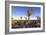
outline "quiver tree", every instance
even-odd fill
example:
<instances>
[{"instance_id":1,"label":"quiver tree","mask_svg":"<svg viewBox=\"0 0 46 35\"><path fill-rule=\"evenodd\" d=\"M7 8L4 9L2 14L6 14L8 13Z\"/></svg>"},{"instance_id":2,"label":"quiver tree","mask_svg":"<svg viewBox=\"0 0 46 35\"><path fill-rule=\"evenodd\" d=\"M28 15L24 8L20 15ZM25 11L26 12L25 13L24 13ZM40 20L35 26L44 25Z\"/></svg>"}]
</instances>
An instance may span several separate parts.
<instances>
[{"instance_id":1,"label":"quiver tree","mask_svg":"<svg viewBox=\"0 0 46 35\"><path fill-rule=\"evenodd\" d=\"M32 9L30 8L27 12L28 19L29 21L31 14L32 16Z\"/></svg>"}]
</instances>

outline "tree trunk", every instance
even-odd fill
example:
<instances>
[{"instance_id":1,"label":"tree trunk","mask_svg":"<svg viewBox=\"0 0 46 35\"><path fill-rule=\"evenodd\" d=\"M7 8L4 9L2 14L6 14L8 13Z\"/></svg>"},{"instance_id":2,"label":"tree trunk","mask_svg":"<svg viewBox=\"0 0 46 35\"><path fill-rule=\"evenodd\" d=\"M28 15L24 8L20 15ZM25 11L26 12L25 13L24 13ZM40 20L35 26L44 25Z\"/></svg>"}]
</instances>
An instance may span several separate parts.
<instances>
[{"instance_id":1,"label":"tree trunk","mask_svg":"<svg viewBox=\"0 0 46 35\"><path fill-rule=\"evenodd\" d=\"M28 16L28 20L30 20L30 16Z\"/></svg>"}]
</instances>

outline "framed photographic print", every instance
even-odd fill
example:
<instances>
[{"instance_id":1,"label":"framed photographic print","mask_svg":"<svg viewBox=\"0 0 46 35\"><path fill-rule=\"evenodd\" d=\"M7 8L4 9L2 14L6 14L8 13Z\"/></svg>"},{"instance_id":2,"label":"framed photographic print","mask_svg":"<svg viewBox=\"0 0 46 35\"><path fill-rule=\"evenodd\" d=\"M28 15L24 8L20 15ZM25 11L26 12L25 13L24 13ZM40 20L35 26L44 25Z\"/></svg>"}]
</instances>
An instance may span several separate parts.
<instances>
[{"instance_id":1,"label":"framed photographic print","mask_svg":"<svg viewBox=\"0 0 46 35\"><path fill-rule=\"evenodd\" d=\"M16 1L18 2L14 1L7 1L5 2L6 4L5 3L6 7L5 5L6 10L5 8L6 14L5 13L6 19L6 24L5 22L6 26L6 30L5 28L7 34L8 33L24 33L37 32L43 32L44 30L44 3L40 3L30 2L22 2Z\"/></svg>"}]
</instances>

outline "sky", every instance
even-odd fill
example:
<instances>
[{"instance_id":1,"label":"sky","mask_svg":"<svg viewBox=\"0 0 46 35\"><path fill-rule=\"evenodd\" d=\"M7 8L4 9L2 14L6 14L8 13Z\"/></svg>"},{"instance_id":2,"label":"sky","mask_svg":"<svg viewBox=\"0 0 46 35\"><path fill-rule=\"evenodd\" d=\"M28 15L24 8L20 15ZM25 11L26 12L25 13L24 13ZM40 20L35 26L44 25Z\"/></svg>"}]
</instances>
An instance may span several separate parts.
<instances>
[{"instance_id":1,"label":"sky","mask_svg":"<svg viewBox=\"0 0 46 35\"><path fill-rule=\"evenodd\" d=\"M27 16L27 10L29 10L31 8L32 10L32 15L29 17L33 17L40 16L40 7L23 7L17 6L12 6L12 16L24 17Z\"/></svg>"}]
</instances>

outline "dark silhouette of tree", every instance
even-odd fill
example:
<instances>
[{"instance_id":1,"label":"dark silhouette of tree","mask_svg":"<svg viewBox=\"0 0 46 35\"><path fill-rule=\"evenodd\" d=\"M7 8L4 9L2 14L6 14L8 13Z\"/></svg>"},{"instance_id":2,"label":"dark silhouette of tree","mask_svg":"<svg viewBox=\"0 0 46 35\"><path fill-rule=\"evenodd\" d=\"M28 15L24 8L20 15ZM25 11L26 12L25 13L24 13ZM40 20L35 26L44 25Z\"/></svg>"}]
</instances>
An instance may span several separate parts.
<instances>
[{"instance_id":1,"label":"dark silhouette of tree","mask_svg":"<svg viewBox=\"0 0 46 35\"><path fill-rule=\"evenodd\" d=\"M31 14L32 16L32 9L30 8L27 12L28 19L29 21Z\"/></svg>"},{"instance_id":2,"label":"dark silhouette of tree","mask_svg":"<svg viewBox=\"0 0 46 35\"><path fill-rule=\"evenodd\" d=\"M22 21L22 17L20 17L21 19Z\"/></svg>"}]
</instances>

